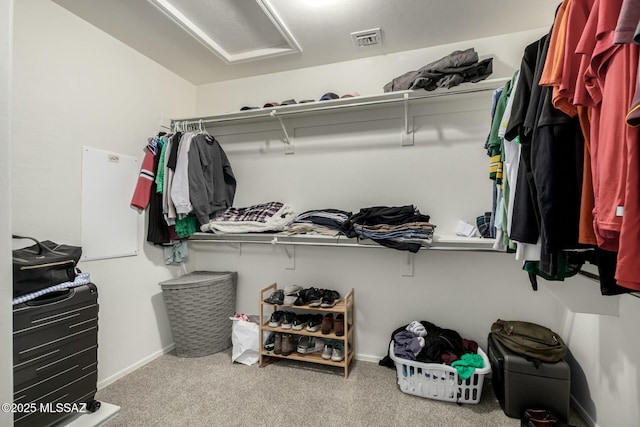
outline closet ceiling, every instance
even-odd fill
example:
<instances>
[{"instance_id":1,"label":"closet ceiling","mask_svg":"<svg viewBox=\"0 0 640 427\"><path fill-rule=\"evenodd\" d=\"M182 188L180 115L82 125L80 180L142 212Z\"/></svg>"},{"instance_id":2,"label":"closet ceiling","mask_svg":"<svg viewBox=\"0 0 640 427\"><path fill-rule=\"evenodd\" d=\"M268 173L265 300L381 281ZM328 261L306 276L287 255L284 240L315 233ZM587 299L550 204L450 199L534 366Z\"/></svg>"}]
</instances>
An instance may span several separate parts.
<instances>
[{"instance_id":1,"label":"closet ceiling","mask_svg":"<svg viewBox=\"0 0 640 427\"><path fill-rule=\"evenodd\" d=\"M223 49L222 53L214 52L176 20L169 17L156 0L52 0L66 9L194 84L202 84L356 59L550 26L559 0L491 0L487 1L467 0L165 0L171 7L180 8L182 13L202 29L202 34ZM351 32L381 28L382 44L358 49L354 45ZM277 27L278 17L283 27Z\"/></svg>"}]
</instances>

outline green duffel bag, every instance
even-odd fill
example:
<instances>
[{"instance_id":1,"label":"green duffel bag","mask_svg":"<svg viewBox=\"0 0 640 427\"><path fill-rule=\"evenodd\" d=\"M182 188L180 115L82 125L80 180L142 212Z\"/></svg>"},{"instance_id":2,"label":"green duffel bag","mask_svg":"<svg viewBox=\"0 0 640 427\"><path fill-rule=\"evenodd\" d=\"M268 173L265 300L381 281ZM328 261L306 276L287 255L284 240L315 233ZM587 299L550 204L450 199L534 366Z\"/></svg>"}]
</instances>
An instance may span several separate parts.
<instances>
[{"instance_id":1,"label":"green duffel bag","mask_svg":"<svg viewBox=\"0 0 640 427\"><path fill-rule=\"evenodd\" d=\"M521 321L506 321L498 319L491 327L492 337L499 342L512 351L521 355L537 359L544 362L557 362L563 359L567 351L567 346L559 335L553 331L543 326L533 323Z\"/></svg>"}]
</instances>

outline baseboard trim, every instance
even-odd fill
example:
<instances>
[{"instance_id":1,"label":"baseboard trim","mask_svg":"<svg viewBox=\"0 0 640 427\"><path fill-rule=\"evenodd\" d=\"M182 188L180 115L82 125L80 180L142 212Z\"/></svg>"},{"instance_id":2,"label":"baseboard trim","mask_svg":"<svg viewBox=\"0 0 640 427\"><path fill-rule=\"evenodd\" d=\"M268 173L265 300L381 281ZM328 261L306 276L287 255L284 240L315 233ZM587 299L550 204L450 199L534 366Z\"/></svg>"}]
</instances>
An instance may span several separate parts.
<instances>
[{"instance_id":1,"label":"baseboard trim","mask_svg":"<svg viewBox=\"0 0 640 427\"><path fill-rule=\"evenodd\" d=\"M366 355L362 354L355 354L354 358L359 361L363 361L377 363L383 358L379 356Z\"/></svg>"},{"instance_id":2,"label":"baseboard trim","mask_svg":"<svg viewBox=\"0 0 640 427\"><path fill-rule=\"evenodd\" d=\"M155 352L143 359L129 366L113 375L109 377L104 379L97 384L97 389L99 390L111 384L121 378L141 367L163 355L171 351L175 348L175 344L173 343Z\"/></svg>"},{"instance_id":3,"label":"baseboard trim","mask_svg":"<svg viewBox=\"0 0 640 427\"><path fill-rule=\"evenodd\" d=\"M589 426L590 427L599 427L599 425L595 422L584 408L574 397L572 394L570 397L572 407L576 410L581 417Z\"/></svg>"}]
</instances>

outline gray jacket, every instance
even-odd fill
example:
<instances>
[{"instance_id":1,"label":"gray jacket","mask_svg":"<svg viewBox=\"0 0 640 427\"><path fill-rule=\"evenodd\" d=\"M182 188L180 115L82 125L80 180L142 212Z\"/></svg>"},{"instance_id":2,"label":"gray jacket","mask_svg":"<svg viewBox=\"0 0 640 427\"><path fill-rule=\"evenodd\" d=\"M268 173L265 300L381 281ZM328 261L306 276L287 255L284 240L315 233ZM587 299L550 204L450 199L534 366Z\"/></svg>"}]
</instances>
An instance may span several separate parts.
<instances>
[{"instance_id":1,"label":"gray jacket","mask_svg":"<svg viewBox=\"0 0 640 427\"><path fill-rule=\"evenodd\" d=\"M195 136L191 142L188 158L189 198L195 215L200 224L206 224L216 215L228 207L232 206L236 187L236 181L231 166L225 153L216 139L207 134L200 134Z\"/></svg>"}]
</instances>

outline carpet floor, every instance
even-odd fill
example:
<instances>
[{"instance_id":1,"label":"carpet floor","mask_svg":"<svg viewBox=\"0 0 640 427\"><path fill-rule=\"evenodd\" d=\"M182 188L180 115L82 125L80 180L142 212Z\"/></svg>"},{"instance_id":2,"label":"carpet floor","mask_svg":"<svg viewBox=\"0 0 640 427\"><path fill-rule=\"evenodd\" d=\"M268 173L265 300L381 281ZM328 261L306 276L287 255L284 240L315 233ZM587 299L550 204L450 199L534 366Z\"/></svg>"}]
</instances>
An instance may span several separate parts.
<instances>
[{"instance_id":1,"label":"carpet floor","mask_svg":"<svg viewBox=\"0 0 640 427\"><path fill-rule=\"evenodd\" d=\"M128 426L268 426L276 425L315 426L385 426L418 425L428 427L519 427L521 422L504 414L493 392L490 379L485 379L480 404L457 404L418 397L403 393L396 384L396 371L371 362L357 361L352 362L349 378L344 380L343 370L314 364L285 360L260 368L256 365L248 366L231 362L231 349L208 356L196 358L181 358L171 353L162 356L102 389L96 394L96 399L121 406L119 414L107 423L107 427ZM569 420L572 425L586 427L584 423L573 410Z\"/></svg>"}]
</instances>

